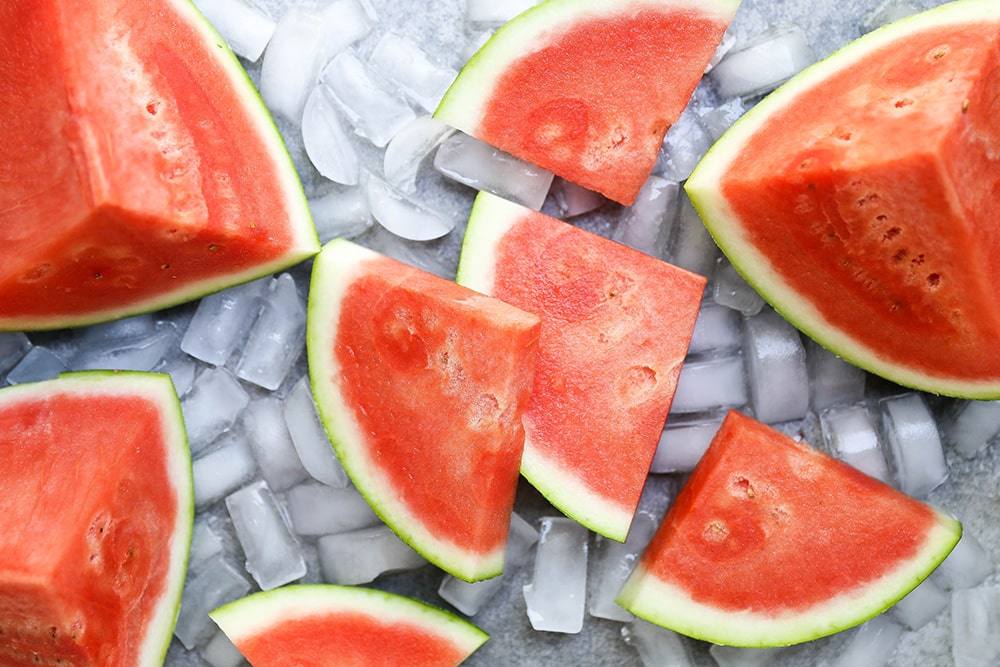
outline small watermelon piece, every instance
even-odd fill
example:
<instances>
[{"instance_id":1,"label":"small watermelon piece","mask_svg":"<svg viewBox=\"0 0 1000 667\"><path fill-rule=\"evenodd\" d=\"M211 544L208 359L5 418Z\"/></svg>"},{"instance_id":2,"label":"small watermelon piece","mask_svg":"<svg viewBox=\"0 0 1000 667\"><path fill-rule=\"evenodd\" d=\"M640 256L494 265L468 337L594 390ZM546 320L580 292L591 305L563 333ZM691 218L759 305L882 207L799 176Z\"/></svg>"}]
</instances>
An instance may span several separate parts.
<instances>
[{"instance_id":1,"label":"small watermelon piece","mask_svg":"<svg viewBox=\"0 0 1000 667\"><path fill-rule=\"evenodd\" d=\"M995 287L995 259L1000 253L1000 220L996 206L1000 173L1000 78L1000 6L992 0L959 0L904 19L866 35L792 79L742 117L709 152L685 186L710 231L735 266L772 305L807 334L852 363L900 384L936 393L974 398L1000 398L1000 357L995 350L1000 334L1000 294Z\"/></svg>"},{"instance_id":2,"label":"small watermelon piece","mask_svg":"<svg viewBox=\"0 0 1000 667\"><path fill-rule=\"evenodd\" d=\"M308 305L307 346L311 381L319 412L343 466L372 507L397 534L430 561L465 581L488 578L501 573L524 441L522 414L532 383L540 325L537 316L339 238L326 245L315 261Z\"/></svg>"},{"instance_id":3,"label":"small watermelon piece","mask_svg":"<svg viewBox=\"0 0 1000 667\"><path fill-rule=\"evenodd\" d=\"M956 520L813 448L737 412L730 412L705 454L692 473L617 599L619 604L639 616L684 634L718 644L763 647L798 643L846 629L884 611L926 578L954 547L962 533Z\"/></svg>"},{"instance_id":4,"label":"small watermelon piece","mask_svg":"<svg viewBox=\"0 0 1000 667\"><path fill-rule=\"evenodd\" d=\"M318 252L319 245L300 182L272 120L235 56L188 0L6 0L0 4L0 24L5 52L0 68L0 330L48 329L93 323L172 305L282 269Z\"/></svg>"},{"instance_id":5,"label":"small watermelon piece","mask_svg":"<svg viewBox=\"0 0 1000 667\"><path fill-rule=\"evenodd\" d=\"M178 400L169 376L151 373L95 371L69 374L48 381L0 389L0 573L0 665L52 665L161 666L171 639L185 575L194 513L190 455Z\"/></svg>"},{"instance_id":6,"label":"small watermelon piece","mask_svg":"<svg viewBox=\"0 0 1000 667\"><path fill-rule=\"evenodd\" d=\"M331 664L340 667L456 667L488 640L488 635L474 625L448 612L411 598L367 588L315 584L287 586L250 595L211 611L210 616L254 667L324 667Z\"/></svg>"},{"instance_id":7,"label":"small watermelon piece","mask_svg":"<svg viewBox=\"0 0 1000 667\"><path fill-rule=\"evenodd\" d=\"M740 0L627 0L619 2L600 0L547 0L522 13L496 31L460 72L433 115L439 120L577 184L630 206L654 167L666 131L679 118L737 10Z\"/></svg>"},{"instance_id":8,"label":"small watermelon piece","mask_svg":"<svg viewBox=\"0 0 1000 667\"><path fill-rule=\"evenodd\" d=\"M705 288L705 279L625 246L484 192L474 202L460 258L457 282L540 315L542 322L534 386L525 414L526 439L521 473L559 509L594 531L621 542L626 538L675 390Z\"/></svg>"}]
</instances>

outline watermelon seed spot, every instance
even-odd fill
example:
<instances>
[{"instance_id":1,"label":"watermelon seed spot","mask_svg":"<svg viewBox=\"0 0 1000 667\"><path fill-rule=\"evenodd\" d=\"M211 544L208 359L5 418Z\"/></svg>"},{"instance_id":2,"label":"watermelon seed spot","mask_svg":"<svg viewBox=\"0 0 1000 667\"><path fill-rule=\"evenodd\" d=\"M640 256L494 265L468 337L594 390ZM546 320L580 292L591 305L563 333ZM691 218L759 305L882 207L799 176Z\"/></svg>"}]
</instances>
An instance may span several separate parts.
<instances>
[{"instance_id":1,"label":"watermelon seed spot","mask_svg":"<svg viewBox=\"0 0 1000 667\"><path fill-rule=\"evenodd\" d=\"M158 111L159 102L151 102L145 106L147 112L151 115L156 115Z\"/></svg>"},{"instance_id":2,"label":"watermelon seed spot","mask_svg":"<svg viewBox=\"0 0 1000 667\"><path fill-rule=\"evenodd\" d=\"M911 263L915 265L922 265L925 261L924 254L920 253L922 254L918 254L915 258L911 259Z\"/></svg>"},{"instance_id":3,"label":"watermelon seed spot","mask_svg":"<svg viewBox=\"0 0 1000 667\"><path fill-rule=\"evenodd\" d=\"M839 139L845 141L851 141L853 137L853 133L848 130L840 133L838 136Z\"/></svg>"},{"instance_id":4,"label":"watermelon seed spot","mask_svg":"<svg viewBox=\"0 0 1000 667\"><path fill-rule=\"evenodd\" d=\"M896 227L891 227L884 233L883 238L884 241L891 240L897 237L901 232L900 228ZM882 221L887 217L883 215L878 217L875 219Z\"/></svg>"},{"instance_id":5,"label":"watermelon seed spot","mask_svg":"<svg viewBox=\"0 0 1000 667\"><path fill-rule=\"evenodd\" d=\"M217 245L213 243L208 246L208 250L211 252L214 252L218 250L218 246Z\"/></svg>"},{"instance_id":6,"label":"watermelon seed spot","mask_svg":"<svg viewBox=\"0 0 1000 667\"><path fill-rule=\"evenodd\" d=\"M166 270L170 268L170 264L168 263L163 263L160 268L164 270Z\"/></svg>"},{"instance_id":7,"label":"watermelon seed spot","mask_svg":"<svg viewBox=\"0 0 1000 667\"><path fill-rule=\"evenodd\" d=\"M904 248L901 248L896 251L892 258L894 262L899 262L906 258L907 252L908 251Z\"/></svg>"},{"instance_id":8,"label":"watermelon seed spot","mask_svg":"<svg viewBox=\"0 0 1000 667\"><path fill-rule=\"evenodd\" d=\"M58 635L58 631L57 627L53 626L50 626L49 630L49 634L52 638L56 638Z\"/></svg>"},{"instance_id":9,"label":"watermelon seed spot","mask_svg":"<svg viewBox=\"0 0 1000 667\"><path fill-rule=\"evenodd\" d=\"M910 98L901 98L895 101L895 108L903 108L914 104L914 100Z\"/></svg>"},{"instance_id":10,"label":"watermelon seed spot","mask_svg":"<svg viewBox=\"0 0 1000 667\"><path fill-rule=\"evenodd\" d=\"M939 287L941 280L940 274L936 273L932 273L927 276L927 284L931 289L935 289Z\"/></svg>"},{"instance_id":11,"label":"watermelon seed spot","mask_svg":"<svg viewBox=\"0 0 1000 667\"><path fill-rule=\"evenodd\" d=\"M962 108L962 112L963 114L968 112L970 102L971 101L967 98L963 100Z\"/></svg>"},{"instance_id":12,"label":"watermelon seed spot","mask_svg":"<svg viewBox=\"0 0 1000 667\"><path fill-rule=\"evenodd\" d=\"M99 279L103 278L103 277L102 273L98 272L97 272L93 274L94 279Z\"/></svg>"},{"instance_id":13,"label":"watermelon seed spot","mask_svg":"<svg viewBox=\"0 0 1000 667\"><path fill-rule=\"evenodd\" d=\"M713 520L704 529L703 535L706 540L712 542L721 542L725 540L729 533L729 529L723 521L719 520Z\"/></svg>"}]
</instances>

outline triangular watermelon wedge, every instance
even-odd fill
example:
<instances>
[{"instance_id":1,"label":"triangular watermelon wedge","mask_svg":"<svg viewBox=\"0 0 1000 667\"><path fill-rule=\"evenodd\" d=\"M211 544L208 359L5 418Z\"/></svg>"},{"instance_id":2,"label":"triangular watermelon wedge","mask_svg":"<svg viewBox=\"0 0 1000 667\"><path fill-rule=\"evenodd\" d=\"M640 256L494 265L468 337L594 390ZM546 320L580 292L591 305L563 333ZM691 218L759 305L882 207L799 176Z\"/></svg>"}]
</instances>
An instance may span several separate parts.
<instances>
[{"instance_id":1,"label":"triangular watermelon wedge","mask_svg":"<svg viewBox=\"0 0 1000 667\"><path fill-rule=\"evenodd\" d=\"M633 249L484 192L474 202L460 258L457 282L540 315L542 322L534 386L525 414L526 440L521 473L560 510L596 532L622 542L626 538L673 396L703 295L705 279Z\"/></svg>"},{"instance_id":2,"label":"triangular watermelon wedge","mask_svg":"<svg viewBox=\"0 0 1000 667\"><path fill-rule=\"evenodd\" d=\"M0 4L0 25L5 51L0 66L0 330L48 329L86 324L165 307L285 268L319 251L319 246L297 174L272 120L235 56L188 0L6 0Z\"/></svg>"},{"instance_id":3,"label":"triangular watermelon wedge","mask_svg":"<svg viewBox=\"0 0 1000 667\"><path fill-rule=\"evenodd\" d=\"M654 167L666 131L680 116L738 8L739 0L547 0L522 13L496 31L464 67L436 109L435 118L533 164L620 203L630 206Z\"/></svg>"},{"instance_id":4,"label":"triangular watermelon wedge","mask_svg":"<svg viewBox=\"0 0 1000 667\"><path fill-rule=\"evenodd\" d=\"M961 536L961 525L949 516L813 448L737 412L730 412L698 465L692 473L618 597L618 603L638 616L681 633L718 644L762 647L801 643L854 626L887 609L925 579L950 552Z\"/></svg>"}]
</instances>

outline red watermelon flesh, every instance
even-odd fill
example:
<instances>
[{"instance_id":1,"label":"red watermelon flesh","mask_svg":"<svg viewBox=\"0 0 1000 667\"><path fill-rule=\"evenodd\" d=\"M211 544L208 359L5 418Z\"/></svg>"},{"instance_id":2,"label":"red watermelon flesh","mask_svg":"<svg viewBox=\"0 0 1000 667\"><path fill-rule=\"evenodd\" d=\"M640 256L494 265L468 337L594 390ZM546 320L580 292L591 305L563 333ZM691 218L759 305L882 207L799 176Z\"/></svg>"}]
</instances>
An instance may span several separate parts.
<instances>
[{"instance_id":1,"label":"red watermelon flesh","mask_svg":"<svg viewBox=\"0 0 1000 667\"><path fill-rule=\"evenodd\" d=\"M521 473L556 506L591 529L620 541L625 539L669 410L703 295L706 279L599 236L488 194L480 194L474 206L461 255L458 282L540 315L542 322L534 385L525 414L526 441Z\"/></svg>"},{"instance_id":2,"label":"red watermelon flesh","mask_svg":"<svg viewBox=\"0 0 1000 667\"><path fill-rule=\"evenodd\" d=\"M176 395L168 377L151 374L78 373L43 383L16 386L0 391L0 439L5 473L0 476L0 562L0 665L84 664L108 666L161 665L172 631L186 565L193 512L190 459Z\"/></svg>"},{"instance_id":3,"label":"red watermelon flesh","mask_svg":"<svg viewBox=\"0 0 1000 667\"><path fill-rule=\"evenodd\" d=\"M960 538L961 526L953 519L859 471L738 412L731 412L682 490L618 598L618 603L640 616L677 631L720 644L770 646L801 642L842 630L885 610L925 578L948 554Z\"/></svg>"},{"instance_id":4,"label":"red watermelon flesh","mask_svg":"<svg viewBox=\"0 0 1000 667\"><path fill-rule=\"evenodd\" d=\"M234 56L187 0L10 0L0 5L0 22L7 54L0 66L0 330L51 328L93 322L169 305L289 266L319 250L298 179L272 122Z\"/></svg>"},{"instance_id":5,"label":"red watermelon flesh","mask_svg":"<svg viewBox=\"0 0 1000 667\"><path fill-rule=\"evenodd\" d=\"M612 3L589 0L548 0L520 15L499 30L466 65L434 114L438 119L510 153L620 203L630 205L655 166L666 130L678 119L705 70L739 4L731 0L704 2L668 0L634 0Z\"/></svg>"}]
</instances>

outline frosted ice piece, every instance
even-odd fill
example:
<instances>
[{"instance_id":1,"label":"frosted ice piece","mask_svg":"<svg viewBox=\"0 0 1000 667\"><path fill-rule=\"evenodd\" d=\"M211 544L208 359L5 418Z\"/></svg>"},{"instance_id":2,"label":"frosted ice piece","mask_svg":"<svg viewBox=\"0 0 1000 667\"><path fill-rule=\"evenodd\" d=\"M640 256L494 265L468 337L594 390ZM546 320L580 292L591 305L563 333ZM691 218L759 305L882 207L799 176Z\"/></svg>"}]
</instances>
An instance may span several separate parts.
<instances>
[{"instance_id":1,"label":"frosted ice piece","mask_svg":"<svg viewBox=\"0 0 1000 667\"><path fill-rule=\"evenodd\" d=\"M275 29L276 23L272 18L245 0L196 0L195 4L236 54L252 62L257 61L263 53Z\"/></svg>"},{"instance_id":2,"label":"frosted ice piece","mask_svg":"<svg viewBox=\"0 0 1000 667\"><path fill-rule=\"evenodd\" d=\"M335 189L309 200L309 206L320 242L324 244L335 238L352 238L360 235L372 226L373 222L364 193L360 187L351 187Z\"/></svg>"},{"instance_id":3,"label":"frosted ice piece","mask_svg":"<svg viewBox=\"0 0 1000 667\"><path fill-rule=\"evenodd\" d=\"M323 8L315 11L293 6L287 8L278 21L261 63L260 90L264 102L273 113L282 116L296 125L300 123L306 99L317 82L321 69L331 58L371 32L374 20L360 0L335 0Z\"/></svg>"},{"instance_id":4,"label":"frosted ice piece","mask_svg":"<svg viewBox=\"0 0 1000 667\"><path fill-rule=\"evenodd\" d=\"M306 575L306 566L301 546L292 533L287 521L276 500L264 481L258 481L231 494L226 499L226 506L238 539L246 557L246 568L262 590L269 590L297 580Z\"/></svg>"},{"instance_id":5,"label":"frosted ice piece","mask_svg":"<svg viewBox=\"0 0 1000 667\"><path fill-rule=\"evenodd\" d=\"M205 368L197 375L192 388L181 401L181 406L192 452L197 453L223 433L230 429L249 402L249 395L236 379L227 371L221 368Z\"/></svg>"},{"instance_id":6,"label":"frosted ice piece","mask_svg":"<svg viewBox=\"0 0 1000 667\"><path fill-rule=\"evenodd\" d=\"M874 421L867 408L860 404L834 407L821 412L819 416L821 432L825 448L829 453L870 476L887 483L891 483L891 475L883 453L877 428Z\"/></svg>"},{"instance_id":7,"label":"frosted ice piece","mask_svg":"<svg viewBox=\"0 0 1000 667\"><path fill-rule=\"evenodd\" d=\"M208 564L223 554L224 547L222 539L210 525L203 514L195 520L192 531L191 545L189 552L188 568L189 576L201 570Z\"/></svg>"},{"instance_id":8,"label":"frosted ice piece","mask_svg":"<svg viewBox=\"0 0 1000 667\"><path fill-rule=\"evenodd\" d=\"M701 114L700 119L712 142L717 141L728 130L731 125L745 113L746 109L741 98L733 98Z\"/></svg>"},{"instance_id":9,"label":"frosted ice piece","mask_svg":"<svg viewBox=\"0 0 1000 667\"><path fill-rule=\"evenodd\" d=\"M19 361L28 353L32 346L31 342L23 332L0 332L0 377L16 366Z\"/></svg>"},{"instance_id":10,"label":"frosted ice piece","mask_svg":"<svg viewBox=\"0 0 1000 667\"><path fill-rule=\"evenodd\" d=\"M679 189L679 183L656 176L650 176L639 192L633 205L624 209L611 239L656 258L663 258L677 212L677 200Z\"/></svg>"},{"instance_id":11,"label":"frosted ice piece","mask_svg":"<svg viewBox=\"0 0 1000 667\"><path fill-rule=\"evenodd\" d=\"M810 404L813 409L818 411L840 404L854 403L862 400L865 394L866 374L863 370L845 361L811 339L806 342L807 367L810 383Z\"/></svg>"},{"instance_id":12,"label":"frosted ice piece","mask_svg":"<svg viewBox=\"0 0 1000 667\"><path fill-rule=\"evenodd\" d=\"M318 85L314 87L308 96L304 106L301 127L304 148L310 161L320 174L331 181L346 185L356 185L359 180L360 161L357 153L341 123L338 108L330 98L326 88Z\"/></svg>"},{"instance_id":13,"label":"frosted ice piece","mask_svg":"<svg viewBox=\"0 0 1000 667\"><path fill-rule=\"evenodd\" d=\"M267 279L260 279L205 296L201 299L181 341L180 348L190 356L216 366L224 365L241 341L245 340L246 332L259 310L261 295L267 284Z\"/></svg>"},{"instance_id":14,"label":"frosted ice piece","mask_svg":"<svg viewBox=\"0 0 1000 667\"><path fill-rule=\"evenodd\" d=\"M847 643L829 663L829 667L856 667L860 665L867 667L881 667L886 664L894 652L904 631L903 627L886 614L882 614L871 619L851 630Z\"/></svg>"},{"instance_id":15,"label":"frosted ice piece","mask_svg":"<svg viewBox=\"0 0 1000 667\"><path fill-rule=\"evenodd\" d=\"M539 537L538 531L516 513L512 513L507 546L505 553L503 573L490 579L474 582L467 582L451 575L445 575L438 589L438 594L446 601L467 616L473 616L480 612L489 602L527 562L531 552Z\"/></svg>"},{"instance_id":16,"label":"frosted ice piece","mask_svg":"<svg viewBox=\"0 0 1000 667\"><path fill-rule=\"evenodd\" d=\"M209 641L218 628L207 614L222 605L242 597L249 593L252 587L250 582L223 558L219 557L212 560L194 576L188 578L184 588L174 634L184 647L190 650Z\"/></svg>"},{"instance_id":17,"label":"frosted ice piece","mask_svg":"<svg viewBox=\"0 0 1000 667\"><path fill-rule=\"evenodd\" d=\"M192 387L198 368L197 363L190 358L184 355L171 355L171 358L165 358L158 366L153 369L156 372L165 373L170 375L177 395L182 398Z\"/></svg>"},{"instance_id":18,"label":"frosted ice piece","mask_svg":"<svg viewBox=\"0 0 1000 667\"><path fill-rule=\"evenodd\" d=\"M689 355L730 352L740 347L742 343L742 321L739 313L731 308L717 304L713 301L703 301L694 328L688 350Z\"/></svg>"},{"instance_id":19,"label":"frosted ice piece","mask_svg":"<svg viewBox=\"0 0 1000 667\"><path fill-rule=\"evenodd\" d=\"M212 667L236 667L247 664L242 654L222 630L216 632L213 636L199 651L201 658Z\"/></svg>"},{"instance_id":20,"label":"frosted ice piece","mask_svg":"<svg viewBox=\"0 0 1000 667\"><path fill-rule=\"evenodd\" d=\"M306 307L303 299L299 296L294 279L290 274L284 273L273 280L263 295L263 305L244 346L236 370L237 377L272 391L280 386L305 348Z\"/></svg>"},{"instance_id":21,"label":"frosted ice piece","mask_svg":"<svg viewBox=\"0 0 1000 667\"><path fill-rule=\"evenodd\" d=\"M596 535L596 551L592 569L588 610L590 616L624 622L632 621L636 617L614 601L627 578L631 573L638 558L652 537L657 527L654 517L648 513L640 511L634 515L626 541L622 543Z\"/></svg>"},{"instance_id":22,"label":"frosted ice piece","mask_svg":"<svg viewBox=\"0 0 1000 667\"><path fill-rule=\"evenodd\" d=\"M924 580L902 599L895 604L887 613L909 630L917 630L925 626L948 607L950 600L949 593L937 585L933 579L929 578Z\"/></svg>"},{"instance_id":23,"label":"frosted ice piece","mask_svg":"<svg viewBox=\"0 0 1000 667\"><path fill-rule=\"evenodd\" d=\"M754 316L761 312L765 304L764 300L746 281L731 264L728 260L721 258L712 276L713 286L713 298L716 303L734 309L747 316Z\"/></svg>"},{"instance_id":24,"label":"frosted ice piece","mask_svg":"<svg viewBox=\"0 0 1000 667\"><path fill-rule=\"evenodd\" d=\"M160 363L177 342L177 330L173 323L165 322L150 332L122 338L113 338L88 345L81 345L71 360L69 365L74 370L90 370L101 369L131 371L150 371Z\"/></svg>"},{"instance_id":25,"label":"frosted ice piece","mask_svg":"<svg viewBox=\"0 0 1000 667\"><path fill-rule=\"evenodd\" d=\"M929 409L921 396L914 392L879 399L878 405L883 441L888 446L887 459L901 491L916 498L923 498L947 480L949 473L936 423Z\"/></svg>"},{"instance_id":26,"label":"frosted ice piece","mask_svg":"<svg viewBox=\"0 0 1000 667\"><path fill-rule=\"evenodd\" d=\"M731 356L684 362L682 367L670 412L670 415L705 412L724 408L731 408L746 405L749 399L743 359L738 353Z\"/></svg>"},{"instance_id":27,"label":"frosted ice piece","mask_svg":"<svg viewBox=\"0 0 1000 667\"><path fill-rule=\"evenodd\" d=\"M83 345L97 345L117 340L141 337L151 334L156 330L156 323L151 313L138 315L108 322L87 326L80 330L79 342Z\"/></svg>"},{"instance_id":28,"label":"frosted ice piece","mask_svg":"<svg viewBox=\"0 0 1000 667\"><path fill-rule=\"evenodd\" d=\"M900 0L889 0L883 2L878 5L862 19L861 25L862 33L870 32L882 26L918 12L918 8L911 3Z\"/></svg>"},{"instance_id":29,"label":"frosted ice piece","mask_svg":"<svg viewBox=\"0 0 1000 667\"><path fill-rule=\"evenodd\" d=\"M939 424L942 439L962 456L966 458L973 458L981 452L991 443L996 441L1000 435L1000 401L961 400L955 402Z\"/></svg>"},{"instance_id":30,"label":"frosted ice piece","mask_svg":"<svg viewBox=\"0 0 1000 667\"><path fill-rule=\"evenodd\" d=\"M954 590L978 586L995 571L995 566L991 557L966 525L960 540L951 552L933 573L934 578L941 582L946 590Z\"/></svg>"},{"instance_id":31,"label":"frosted ice piece","mask_svg":"<svg viewBox=\"0 0 1000 667\"><path fill-rule=\"evenodd\" d=\"M375 526L382 522L357 489L352 486L341 488L336 488L315 482L305 482L290 489L287 493L286 504L293 529L298 534L304 536L317 536L345 532Z\"/></svg>"},{"instance_id":32,"label":"frosted ice piece","mask_svg":"<svg viewBox=\"0 0 1000 667\"><path fill-rule=\"evenodd\" d=\"M356 132L377 147L385 147L395 134L417 117L416 113L401 95L382 86L365 63L350 51L344 51L331 60L321 71L319 85L326 89L331 99Z\"/></svg>"},{"instance_id":33,"label":"frosted ice piece","mask_svg":"<svg viewBox=\"0 0 1000 667\"><path fill-rule=\"evenodd\" d=\"M444 243L432 244L406 239L391 232L380 225L376 225L374 229L365 237L365 242L368 247L376 251L405 263L449 280L454 279L457 268L457 256L442 251L447 247Z\"/></svg>"},{"instance_id":34,"label":"frosted ice piece","mask_svg":"<svg viewBox=\"0 0 1000 667\"><path fill-rule=\"evenodd\" d=\"M302 464L313 478L330 486L340 488L345 487L351 482L337 458L332 445L319 418L307 378L303 378L293 388L285 399L283 407L285 423Z\"/></svg>"},{"instance_id":35,"label":"frosted ice piece","mask_svg":"<svg viewBox=\"0 0 1000 667\"><path fill-rule=\"evenodd\" d=\"M805 351L799 332L776 312L768 307L755 316L744 318L744 351L750 388L751 402L756 418L765 423L775 423L799 419L807 414L809 407L809 390Z\"/></svg>"},{"instance_id":36,"label":"frosted ice piece","mask_svg":"<svg viewBox=\"0 0 1000 667\"><path fill-rule=\"evenodd\" d=\"M737 96L748 97L767 93L815 61L816 57L804 31L797 25L779 25L770 28L754 36L744 44L728 52L708 74L720 96L726 98Z\"/></svg>"},{"instance_id":37,"label":"frosted ice piece","mask_svg":"<svg viewBox=\"0 0 1000 667\"><path fill-rule=\"evenodd\" d=\"M540 531L532 581L523 587L523 594L527 607L527 615L534 630L574 634L582 631L586 600L587 561L589 531L573 520L563 517L545 517L540 520Z\"/></svg>"},{"instance_id":38,"label":"frosted ice piece","mask_svg":"<svg viewBox=\"0 0 1000 667\"><path fill-rule=\"evenodd\" d=\"M427 112L433 112L458 73L455 70L434 60L427 52L409 38L393 31L387 31L376 44L368 62L377 74L398 88Z\"/></svg>"},{"instance_id":39,"label":"frosted ice piece","mask_svg":"<svg viewBox=\"0 0 1000 667\"><path fill-rule=\"evenodd\" d=\"M319 557L324 580L329 583L344 585L358 585L368 583L385 574L416 569L427 564L427 560L401 540L385 525L323 536L317 542Z\"/></svg>"},{"instance_id":40,"label":"frosted ice piece","mask_svg":"<svg viewBox=\"0 0 1000 667\"><path fill-rule=\"evenodd\" d=\"M60 374L69 370L68 366L61 357L45 346L36 345L30 348L7 374L7 382L12 385L52 379Z\"/></svg>"},{"instance_id":41,"label":"frosted ice piece","mask_svg":"<svg viewBox=\"0 0 1000 667\"><path fill-rule=\"evenodd\" d=\"M509 0L505 2L496 2L496 0L466 0L466 19L472 23L500 26L524 11L537 4L539 0Z\"/></svg>"},{"instance_id":42,"label":"frosted ice piece","mask_svg":"<svg viewBox=\"0 0 1000 667\"><path fill-rule=\"evenodd\" d=\"M362 176L362 186L369 209L372 215L381 226L395 235L408 240L421 241L428 241L440 238L452 231L456 224L455 220L447 215L393 187L378 177L367 173Z\"/></svg>"},{"instance_id":43,"label":"frosted ice piece","mask_svg":"<svg viewBox=\"0 0 1000 667\"><path fill-rule=\"evenodd\" d=\"M659 174L670 181L684 181L689 177L694 168L712 145L713 139L697 113L688 107L665 134L658 162Z\"/></svg>"},{"instance_id":44,"label":"frosted ice piece","mask_svg":"<svg viewBox=\"0 0 1000 667\"><path fill-rule=\"evenodd\" d=\"M421 116L416 118L400 130L387 144L383 158L383 174L387 183L404 192L413 194L417 189L416 179L419 167L449 135L456 131L452 128L430 116Z\"/></svg>"},{"instance_id":45,"label":"frosted ice piece","mask_svg":"<svg viewBox=\"0 0 1000 667\"><path fill-rule=\"evenodd\" d=\"M1000 587L993 584L953 592L951 599L952 631L952 652L955 667L991 667L1000 663Z\"/></svg>"},{"instance_id":46,"label":"frosted ice piece","mask_svg":"<svg viewBox=\"0 0 1000 667\"><path fill-rule=\"evenodd\" d=\"M711 276L716 266L716 260L721 253L688 197L682 191L678 208L678 216L675 226L674 238L671 240L669 258L672 263L680 267L707 277Z\"/></svg>"},{"instance_id":47,"label":"frosted ice piece","mask_svg":"<svg viewBox=\"0 0 1000 667\"><path fill-rule=\"evenodd\" d=\"M538 211L543 205L554 178L552 173L517 158L463 132L455 132L442 142L435 155L434 166L439 172L451 179L481 191L488 192Z\"/></svg>"},{"instance_id":48,"label":"frosted ice piece","mask_svg":"<svg viewBox=\"0 0 1000 667\"><path fill-rule=\"evenodd\" d=\"M723 34L718 45L715 50L705 70L706 74L720 62L737 44L738 40L734 32L731 28L727 28Z\"/></svg>"},{"instance_id":49,"label":"frosted ice piece","mask_svg":"<svg viewBox=\"0 0 1000 667\"><path fill-rule=\"evenodd\" d=\"M267 397L250 402L243 416L245 432L252 451L263 478L274 492L284 492L309 476L301 462L285 423L281 400L273 397Z\"/></svg>"},{"instance_id":50,"label":"frosted ice piece","mask_svg":"<svg viewBox=\"0 0 1000 667\"><path fill-rule=\"evenodd\" d=\"M212 450L195 459L192 464L192 469L195 505L199 509L223 498L251 480L257 470L249 445L244 438L229 432L220 437L220 442L213 446Z\"/></svg>"},{"instance_id":51,"label":"frosted ice piece","mask_svg":"<svg viewBox=\"0 0 1000 667\"><path fill-rule=\"evenodd\" d=\"M558 216L563 219L570 218L597 210L609 201L602 195L559 177L554 177L550 192L558 209Z\"/></svg>"},{"instance_id":52,"label":"frosted ice piece","mask_svg":"<svg viewBox=\"0 0 1000 667\"><path fill-rule=\"evenodd\" d=\"M621 628L621 634L624 641L636 650L644 667L659 667L667 665L674 667L693 667L694 664L690 647L685 638L673 631L653 624L642 619L637 618Z\"/></svg>"},{"instance_id":53,"label":"frosted ice piece","mask_svg":"<svg viewBox=\"0 0 1000 667\"><path fill-rule=\"evenodd\" d=\"M652 462L650 472L659 473L688 472L694 468L708 447L722 423L722 417L717 416L683 421L676 419L670 419L661 435L657 449Z\"/></svg>"},{"instance_id":54,"label":"frosted ice piece","mask_svg":"<svg viewBox=\"0 0 1000 667\"><path fill-rule=\"evenodd\" d=\"M774 664L779 655L786 651L786 647L775 647L759 648L726 646L713 644L709 648L709 653L719 667L763 667Z\"/></svg>"}]
</instances>

